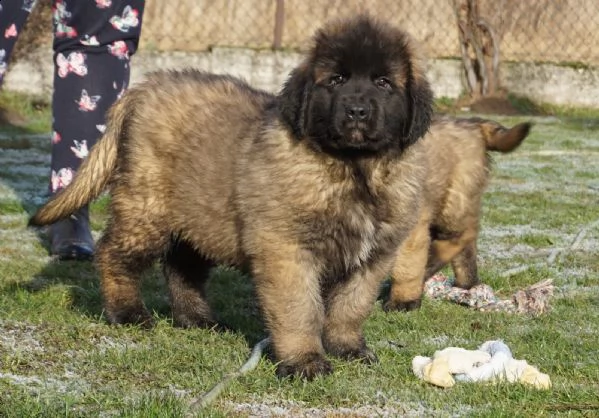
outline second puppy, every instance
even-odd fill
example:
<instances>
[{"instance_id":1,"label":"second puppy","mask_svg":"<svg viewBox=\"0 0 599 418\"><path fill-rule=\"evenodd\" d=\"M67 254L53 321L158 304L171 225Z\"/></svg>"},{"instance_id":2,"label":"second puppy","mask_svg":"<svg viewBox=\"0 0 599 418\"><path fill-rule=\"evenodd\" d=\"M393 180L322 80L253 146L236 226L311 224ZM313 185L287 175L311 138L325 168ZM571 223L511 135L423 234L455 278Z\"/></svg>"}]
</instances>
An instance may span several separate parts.
<instances>
[{"instance_id":1,"label":"second puppy","mask_svg":"<svg viewBox=\"0 0 599 418\"><path fill-rule=\"evenodd\" d=\"M492 162L489 152L507 153L516 149L529 134L531 123L521 123L509 129L494 121L477 118L440 117L433 120L430 131L417 146L423 148L428 161L429 172L427 177L423 202L417 227L411 233L408 239L403 242L392 272L391 289L388 299L383 306L385 310L412 310L420 307L424 282L447 264L451 263L457 286L467 289L479 283L477 267L477 250L476 243L478 235L482 196L489 180Z\"/></svg>"}]
</instances>

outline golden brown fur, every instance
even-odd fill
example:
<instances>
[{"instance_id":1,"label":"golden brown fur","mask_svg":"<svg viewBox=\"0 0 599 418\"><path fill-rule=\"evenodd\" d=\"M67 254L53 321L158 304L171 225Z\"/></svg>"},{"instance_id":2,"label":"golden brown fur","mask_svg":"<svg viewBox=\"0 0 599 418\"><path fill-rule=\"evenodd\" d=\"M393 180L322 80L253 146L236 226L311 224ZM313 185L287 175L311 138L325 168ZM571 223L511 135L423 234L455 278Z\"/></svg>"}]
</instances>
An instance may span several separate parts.
<instances>
[{"instance_id":1,"label":"golden brown fur","mask_svg":"<svg viewBox=\"0 0 599 418\"><path fill-rule=\"evenodd\" d=\"M105 184L110 183L111 218L98 245L97 256L106 315L110 322L148 324L152 321L139 294L139 275L156 259L161 257L169 286L174 319L179 326L209 325L213 320L202 290L210 267L217 262L249 267L271 337L280 376L295 375L311 378L333 370L324 353L371 362L377 359L362 336L362 325L375 303L380 282L390 269L400 244L416 223L426 161L415 144L429 128L433 97L409 38L403 32L365 17L329 25L316 34L313 47L275 99L236 79L193 71L155 73L145 82L129 90L109 114L109 130L82 165L72 184L42 207L31 220L32 225L48 224L68 215L98 195Z\"/></svg>"},{"instance_id":2,"label":"golden brown fur","mask_svg":"<svg viewBox=\"0 0 599 418\"><path fill-rule=\"evenodd\" d=\"M391 292L384 306L386 310L412 310L420 306L424 282L448 263L452 264L457 286L468 289L478 283L476 239L478 235L482 196L489 179L491 164L489 151L509 152L517 148L529 133L530 123L519 124L509 129L493 121L475 118L467 119L442 117L433 120L430 131L417 146L423 148L428 160L429 172L426 183L424 204L422 205L418 225L403 243L392 273Z\"/></svg>"}]
</instances>

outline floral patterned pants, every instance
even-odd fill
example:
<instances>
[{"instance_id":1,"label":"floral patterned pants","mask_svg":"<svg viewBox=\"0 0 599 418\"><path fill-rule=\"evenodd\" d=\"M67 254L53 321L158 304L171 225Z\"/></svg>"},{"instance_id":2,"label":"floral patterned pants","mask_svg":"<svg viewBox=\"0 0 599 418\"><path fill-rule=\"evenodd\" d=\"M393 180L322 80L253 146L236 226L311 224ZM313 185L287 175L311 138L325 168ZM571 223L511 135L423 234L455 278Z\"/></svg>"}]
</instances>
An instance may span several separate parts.
<instances>
[{"instance_id":1,"label":"floral patterned pants","mask_svg":"<svg viewBox=\"0 0 599 418\"><path fill-rule=\"evenodd\" d=\"M144 0L53 0L53 27L54 73L52 105L53 121L50 191L53 193L69 184L75 172L105 128L105 112L122 94L127 87L130 75L130 58L136 51L140 37ZM0 83L5 72L8 60L17 38L36 0L2 0L0 7Z\"/></svg>"}]
</instances>

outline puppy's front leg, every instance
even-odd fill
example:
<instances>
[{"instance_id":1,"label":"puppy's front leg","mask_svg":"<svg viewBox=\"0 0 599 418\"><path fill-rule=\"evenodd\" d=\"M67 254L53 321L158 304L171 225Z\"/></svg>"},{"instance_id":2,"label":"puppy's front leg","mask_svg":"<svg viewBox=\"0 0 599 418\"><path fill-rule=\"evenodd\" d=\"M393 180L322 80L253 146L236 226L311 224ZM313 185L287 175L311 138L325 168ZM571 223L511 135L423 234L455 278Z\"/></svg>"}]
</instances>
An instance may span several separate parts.
<instances>
[{"instance_id":1,"label":"puppy's front leg","mask_svg":"<svg viewBox=\"0 0 599 418\"><path fill-rule=\"evenodd\" d=\"M376 355L366 344L363 334L362 328L376 301L380 288L381 282L391 267L392 257L389 256L373 265L363 267L351 275L348 280L334 285L325 295L326 315L323 339L326 351L333 355L350 360L358 359L368 363L378 362Z\"/></svg>"},{"instance_id":2,"label":"puppy's front leg","mask_svg":"<svg viewBox=\"0 0 599 418\"><path fill-rule=\"evenodd\" d=\"M282 377L289 376L298 376L310 380L319 375L332 373L332 366L325 356L321 338L324 319L324 309L320 289L318 265L311 253L300 249L294 245L286 245L276 241L272 241L267 244L262 243L261 251L253 258L252 267L257 291L270 333L275 355L278 361L277 374Z\"/></svg>"}]
</instances>

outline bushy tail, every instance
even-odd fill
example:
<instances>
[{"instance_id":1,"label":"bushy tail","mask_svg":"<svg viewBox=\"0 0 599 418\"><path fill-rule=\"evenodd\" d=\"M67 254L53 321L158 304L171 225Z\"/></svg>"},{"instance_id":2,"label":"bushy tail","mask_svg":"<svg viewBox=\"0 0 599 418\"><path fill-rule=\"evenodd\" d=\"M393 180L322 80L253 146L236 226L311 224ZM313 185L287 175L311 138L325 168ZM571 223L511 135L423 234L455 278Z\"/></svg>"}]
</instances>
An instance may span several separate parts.
<instances>
[{"instance_id":1,"label":"bushy tail","mask_svg":"<svg viewBox=\"0 0 599 418\"><path fill-rule=\"evenodd\" d=\"M508 128L496 123L488 121L482 124L481 129L483 133L483 137L486 143L486 147L488 151L497 151L503 153L508 153L516 149L528 135L533 123L527 122L516 125L512 128Z\"/></svg>"},{"instance_id":2,"label":"bushy tail","mask_svg":"<svg viewBox=\"0 0 599 418\"><path fill-rule=\"evenodd\" d=\"M109 181L116 167L118 145L126 115L126 109L129 98L126 94L112 106L108 114L108 124L107 129L103 136L91 150L89 155L83 162L69 185L57 193L29 219L28 226L39 226L51 224L73 213L100 195Z\"/></svg>"}]
</instances>

